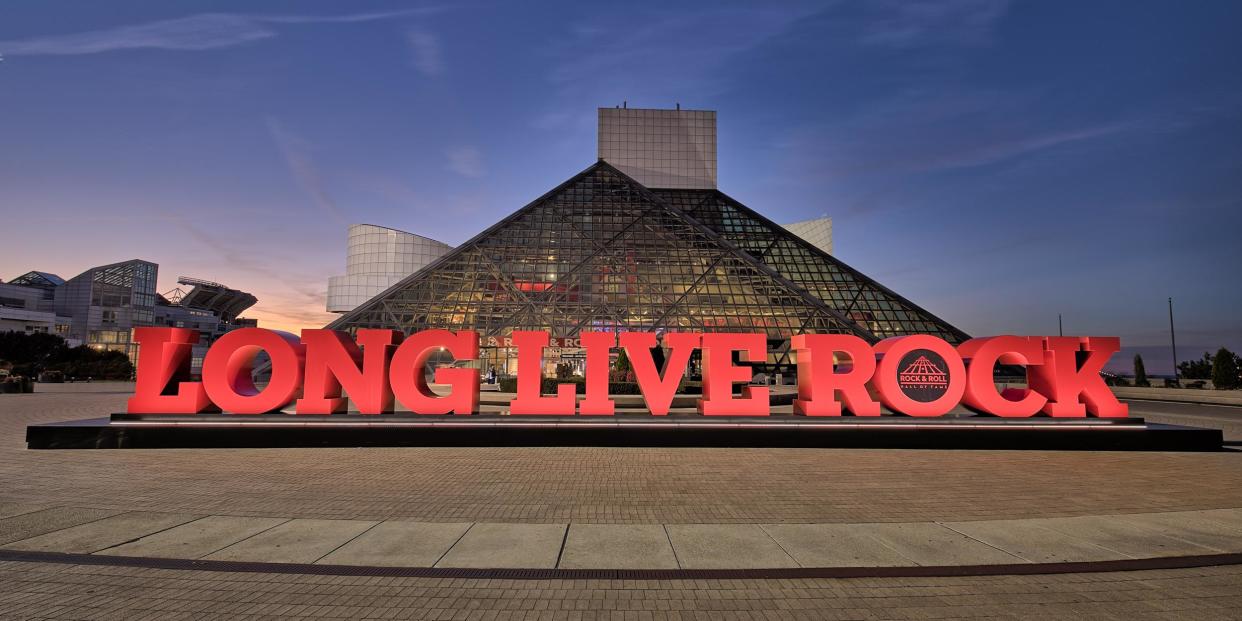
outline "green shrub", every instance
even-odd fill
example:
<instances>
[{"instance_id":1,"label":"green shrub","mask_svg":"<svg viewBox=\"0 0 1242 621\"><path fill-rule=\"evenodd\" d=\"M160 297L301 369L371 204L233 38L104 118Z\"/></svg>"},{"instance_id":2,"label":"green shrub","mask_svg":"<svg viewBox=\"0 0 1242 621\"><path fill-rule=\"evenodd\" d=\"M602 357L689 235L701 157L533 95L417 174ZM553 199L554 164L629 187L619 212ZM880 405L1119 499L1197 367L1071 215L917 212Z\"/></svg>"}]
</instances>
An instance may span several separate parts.
<instances>
[{"instance_id":1,"label":"green shrub","mask_svg":"<svg viewBox=\"0 0 1242 621\"><path fill-rule=\"evenodd\" d=\"M134 369L126 354L118 351L97 350L84 345L71 348L57 335L42 333L25 334L19 331L0 332L0 357L13 362L13 373L35 378L44 371L59 371L68 377L124 380L133 377Z\"/></svg>"},{"instance_id":2,"label":"green shrub","mask_svg":"<svg viewBox=\"0 0 1242 621\"><path fill-rule=\"evenodd\" d=\"M1236 389L1239 385L1239 368L1237 356L1222 346L1214 357L1212 381L1216 389Z\"/></svg>"},{"instance_id":3,"label":"green shrub","mask_svg":"<svg viewBox=\"0 0 1242 621\"><path fill-rule=\"evenodd\" d=\"M609 393L619 395L637 395L641 393L637 383L627 382L609 382Z\"/></svg>"},{"instance_id":4,"label":"green shrub","mask_svg":"<svg viewBox=\"0 0 1242 621\"><path fill-rule=\"evenodd\" d=\"M1150 384L1145 371L1145 366L1141 355L1137 354L1134 357L1135 386L1142 387L1148 387Z\"/></svg>"},{"instance_id":5,"label":"green shrub","mask_svg":"<svg viewBox=\"0 0 1242 621\"><path fill-rule=\"evenodd\" d=\"M576 386L576 394L584 394L585 390L584 385L585 379L581 377L572 377L565 379L561 379L549 377L541 377L541 392L545 395L552 395L556 394L558 384L572 384ZM517 377L508 377L499 379L500 392L517 392Z\"/></svg>"},{"instance_id":6,"label":"green shrub","mask_svg":"<svg viewBox=\"0 0 1242 621\"><path fill-rule=\"evenodd\" d=\"M624 382L633 380L632 366L628 358L627 352L623 347L619 352L618 356L613 365L610 380L617 382Z\"/></svg>"},{"instance_id":7,"label":"green shrub","mask_svg":"<svg viewBox=\"0 0 1242 621\"><path fill-rule=\"evenodd\" d=\"M1210 379L1212 375L1213 363L1213 359L1210 353L1205 352L1201 360L1185 361L1178 364L1179 376L1184 379L1194 379L1203 380Z\"/></svg>"},{"instance_id":8,"label":"green shrub","mask_svg":"<svg viewBox=\"0 0 1242 621\"><path fill-rule=\"evenodd\" d=\"M544 377L541 384L541 392L546 395L553 395L557 394L557 386L561 384L571 384L575 385L576 394L584 394L585 390L585 379L580 377L574 377L563 379Z\"/></svg>"}]
</instances>

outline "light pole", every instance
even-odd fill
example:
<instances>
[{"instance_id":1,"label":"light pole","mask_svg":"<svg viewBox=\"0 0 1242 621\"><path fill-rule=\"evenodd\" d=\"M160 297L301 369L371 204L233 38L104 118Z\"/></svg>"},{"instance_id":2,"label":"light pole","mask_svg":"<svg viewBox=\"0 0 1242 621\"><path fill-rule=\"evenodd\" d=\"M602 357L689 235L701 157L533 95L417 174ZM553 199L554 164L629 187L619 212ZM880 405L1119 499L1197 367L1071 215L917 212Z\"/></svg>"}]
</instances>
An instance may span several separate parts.
<instances>
[{"instance_id":1,"label":"light pole","mask_svg":"<svg viewBox=\"0 0 1242 621\"><path fill-rule=\"evenodd\" d=\"M1058 313L1058 326L1059 336L1063 336L1062 314Z\"/></svg>"},{"instance_id":2,"label":"light pole","mask_svg":"<svg viewBox=\"0 0 1242 621\"><path fill-rule=\"evenodd\" d=\"M1172 298L1168 297L1168 302L1170 331L1173 360L1174 382L1179 384L1178 362L1177 358L1175 332L1173 316L1173 309Z\"/></svg>"}]
</instances>

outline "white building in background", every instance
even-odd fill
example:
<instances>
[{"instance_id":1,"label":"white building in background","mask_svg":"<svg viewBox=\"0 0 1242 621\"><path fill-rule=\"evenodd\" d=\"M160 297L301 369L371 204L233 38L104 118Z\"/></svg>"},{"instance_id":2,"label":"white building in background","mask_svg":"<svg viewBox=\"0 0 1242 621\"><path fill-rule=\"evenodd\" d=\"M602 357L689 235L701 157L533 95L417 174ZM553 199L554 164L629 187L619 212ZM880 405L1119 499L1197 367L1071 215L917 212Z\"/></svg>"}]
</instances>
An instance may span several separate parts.
<instances>
[{"instance_id":1,"label":"white building in background","mask_svg":"<svg viewBox=\"0 0 1242 621\"><path fill-rule=\"evenodd\" d=\"M598 156L647 187L667 189L715 189L717 185L717 140L715 111L674 109L598 108ZM782 225L788 230L831 255L833 247L831 217L824 217Z\"/></svg>"},{"instance_id":2,"label":"white building in background","mask_svg":"<svg viewBox=\"0 0 1242 621\"><path fill-rule=\"evenodd\" d=\"M698 110L670 110L615 108L599 108L598 113L598 156L647 187L671 189L713 189L717 187L716 111Z\"/></svg>"},{"instance_id":3,"label":"white building in background","mask_svg":"<svg viewBox=\"0 0 1242 621\"><path fill-rule=\"evenodd\" d=\"M786 229L827 253L831 255L833 251L832 230L832 219L826 215L818 218L781 225Z\"/></svg>"},{"instance_id":4,"label":"white building in background","mask_svg":"<svg viewBox=\"0 0 1242 621\"><path fill-rule=\"evenodd\" d=\"M349 227L346 266L346 274L329 277L326 311L339 313L348 312L452 250L451 246L423 236L394 229L367 224L354 224Z\"/></svg>"},{"instance_id":5,"label":"white building in background","mask_svg":"<svg viewBox=\"0 0 1242 621\"><path fill-rule=\"evenodd\" d=\"M29 272L18 277L7 283L0 281L0 332L13 331L29 333L41 332L57 334L68 339L71 318L58 315L55 311L54 295L55 289L65 283L58 275L43 272ZM75 340L72 345L81 345L81 340Z\"/></svg>"}]
</instances>

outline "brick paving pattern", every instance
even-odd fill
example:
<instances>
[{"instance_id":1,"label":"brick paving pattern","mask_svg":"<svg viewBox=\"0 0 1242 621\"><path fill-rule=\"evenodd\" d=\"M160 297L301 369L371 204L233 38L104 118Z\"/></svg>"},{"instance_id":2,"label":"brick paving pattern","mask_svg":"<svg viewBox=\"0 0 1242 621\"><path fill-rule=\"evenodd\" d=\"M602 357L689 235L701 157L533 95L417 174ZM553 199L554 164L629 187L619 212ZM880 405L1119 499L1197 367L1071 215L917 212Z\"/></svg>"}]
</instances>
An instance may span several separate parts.
<instances>
[{"instance_id":1,"label":"brick paving pattern","mask_svg":"<svg viewBox=\"0 0 1242 621\"><path fill-rule=\"evenodd\" d=\"M24 447L25 424L97 416L122 408L129 386L96 384L59 386L56 393L0 396L0 516L19 516L45 508L43 516L94 511L100 517L126 511L377 520L640 523L873 522L1000 519L1242 507L1242 454L816 450L812 449L363 449L28 451ZM943 619L962 618L1065 619L1242 619L1242 566L1171 570L1030 576L769 580L537 581L238 573L34 563L0 562L0 619L376 618L445 619ZM28 524L32 532L56 525Z\"/></svg>"},{"instance_id":2,"label":"brick paving pattern","mask_svg":"<svg viewBox=\"0 0 1242 621\"><path fill-rule=\"evenodd\" d=\"M0 503L194 514L382 520L513 522L692 523L948 521L1062 516L1242 507L1242 454L1006 451L827 450L819 449L473 448L263 449L58 451L28 451L23 442L27 423L100 416L122 408L130 387L124 383L52 386L60 392L0 396Z\"/></svg>"},{"instance_id":3,"label":"brick paving pattern","mask_svg":"<svg viewBox=\"0 0 1242 621\"><path fill-rule=\"evenodd\" d=\"M287 618L352 619L608 620L937 619L969 618L1174 620L1242 619L1242 567L1052 575L937 578L799 579L795 580L543 581L321 576L217 572L0 562L0 618L165 620L208 618L253 619Z\"/></svg>"}]
</instances>

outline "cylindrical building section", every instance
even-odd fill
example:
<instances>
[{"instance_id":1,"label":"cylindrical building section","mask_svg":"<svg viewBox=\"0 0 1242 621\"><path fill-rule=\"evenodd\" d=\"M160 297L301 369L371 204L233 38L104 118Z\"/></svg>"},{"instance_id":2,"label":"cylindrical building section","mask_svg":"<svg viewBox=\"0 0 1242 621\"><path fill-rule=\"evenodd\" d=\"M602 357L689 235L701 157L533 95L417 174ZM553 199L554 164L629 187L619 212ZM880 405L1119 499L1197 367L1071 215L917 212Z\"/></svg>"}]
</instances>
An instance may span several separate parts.
<instances>
[{"instance_id":1,"label":"cylindrical building section","mask_svg":"<svg viewBox=\"0 0 1242 621\"><path fill-rule=\"evenodd\" d=\"M452 250L451 246L423 236L394 229L368 224L354 224L349 227L346 267L346 274L328 278L327 312L348 312Z\"/></svg>"}]
</instances>

